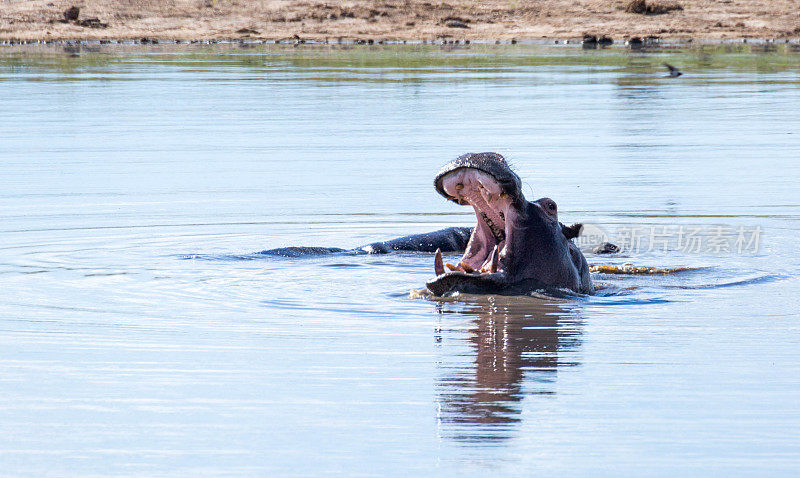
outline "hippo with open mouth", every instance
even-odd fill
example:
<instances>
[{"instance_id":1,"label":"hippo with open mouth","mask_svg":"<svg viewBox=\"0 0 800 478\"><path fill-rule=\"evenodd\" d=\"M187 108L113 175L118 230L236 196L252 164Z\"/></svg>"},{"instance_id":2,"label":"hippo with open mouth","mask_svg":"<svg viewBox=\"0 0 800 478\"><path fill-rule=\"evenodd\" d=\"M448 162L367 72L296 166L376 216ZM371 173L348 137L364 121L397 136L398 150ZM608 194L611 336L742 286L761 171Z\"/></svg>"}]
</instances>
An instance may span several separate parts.
<instances>
[{"instance_id":1,"label":"hippo with open mouth","mask_svg":"<svg viewBox=\"0 0 800 478\"><path fill-rule=\"evenodd\" d=\"M571 239L577 236L581 226L564 227L558 220L556 203L547 197L528 202L522 193L520 180L500 154L488 153L466 153L444 166L433 181L437 192L446 198L461 205L470 205L474 209L477 223L471 233L459 265L443 264L441 251L437 251L434 259L437 277L426 284L429 291L438 296L455 292L474 293L524 293L539 289L558 288L586 294L594 292L586 258Z\"/></svg>"},{"instance_id":2,"label":"hippo with open mouth","mask_svg":"<svg viewBox=\"0 0 800 478\"><path fill-rule=\"evenodd\" d=\"M465 153L444 166L435 178L434 185L439 194L461 205L471 205L475 211L477 223L474 228L456 227L369 244L352 250L322 247L289 247L262 251L261 254L291 257L332 253L376 254L403 251L435 253L434 265L437 277L427 283L427 289L437 297L458 292L485 294L526 294L535 290L562 289L590 295L594 290L586 259L572 240L580 234L582 225L565 226L558 221L556 202L548 198L527 202L521 190L521 180L511 169L503 157L496 153ZM443 263L442 252L463 252L463 256L457 265Z\"/></svg>"}]
</instances>

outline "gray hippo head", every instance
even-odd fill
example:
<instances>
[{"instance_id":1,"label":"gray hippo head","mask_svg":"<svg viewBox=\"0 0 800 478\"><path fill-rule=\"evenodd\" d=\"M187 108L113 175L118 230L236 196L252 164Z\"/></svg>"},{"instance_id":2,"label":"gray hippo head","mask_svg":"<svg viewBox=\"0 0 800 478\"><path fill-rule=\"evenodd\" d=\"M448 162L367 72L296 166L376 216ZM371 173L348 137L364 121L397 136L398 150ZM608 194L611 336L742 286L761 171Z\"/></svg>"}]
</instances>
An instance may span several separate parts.
<instances>
[{"instance_id":1,"label":"gray hippo head","mask_svg":"<svg viewBox=\"0 0 800 478\"><path fill-rule=\"evenodd\" d=\"M558 219L556 203L547 197L528 202L522 193L521 180L510 168L501 154L487 152L464 154L444 166L434 180L435 189L444 197L461 205L471 205L475 211L477 223L472 233L461 261L458 265L447 264L447 271L438 252L435 260L436 278L426 285L435 296L456 292L524 294L537 289L567 289L581 293L591 293L593 289L585 257L570 239L578 234L573 229L562 226Z\"/></svg>"}]
</instances>

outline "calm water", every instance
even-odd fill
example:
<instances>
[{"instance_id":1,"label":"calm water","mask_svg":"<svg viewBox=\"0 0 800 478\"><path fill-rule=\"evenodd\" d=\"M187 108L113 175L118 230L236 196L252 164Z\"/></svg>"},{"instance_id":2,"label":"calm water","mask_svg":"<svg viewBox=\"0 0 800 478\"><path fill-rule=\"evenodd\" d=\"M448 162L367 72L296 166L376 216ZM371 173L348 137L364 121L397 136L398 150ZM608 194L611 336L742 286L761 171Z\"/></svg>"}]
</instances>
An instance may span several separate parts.
<instances>
[{"instance_id":1,"label":"calm water","mask_svg":"<svg viewBox=\"0 0 800 478\"><path fill-rule=\"evenodd\" d=\"M800 221L800 53L791 48L737 47L635 52L521 45L448 50L422 46L343 50L320 47L110 48L69 57L60 47L0 48L0 465L3 475L54 475L464 476L577 475L795 475L800 465L800 311L797 243ZM546 195L558 201L562 222L587 222L629 249L619 257L587 256L591 264L699 268L671 275L595 275L601 294L575 299L463 297L437 303L412 293L434 274L431 255L336 255L294 259L258 255L262 249L294 245L350 246L474 221L468 211L438 197L431 183L440 165L467 151L498 151L513 161L530 200ZM687 74L677 80L664 78L663 60L676 64Z\"/></svg>"}]
</instances>

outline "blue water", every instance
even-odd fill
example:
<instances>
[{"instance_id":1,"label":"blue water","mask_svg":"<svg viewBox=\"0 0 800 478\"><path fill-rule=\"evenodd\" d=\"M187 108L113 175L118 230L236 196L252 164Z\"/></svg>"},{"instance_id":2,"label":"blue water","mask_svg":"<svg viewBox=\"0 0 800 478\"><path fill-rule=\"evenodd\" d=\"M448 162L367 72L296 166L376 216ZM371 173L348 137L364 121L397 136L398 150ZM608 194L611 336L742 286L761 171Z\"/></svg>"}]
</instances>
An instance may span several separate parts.
<instances>
[{"instance_id":1,"label":"blue water","mask_svg":"<svg viewBox=\"0 0 800 478\"><path fill-rule=\"evenodd\" d=\"M110 47L71 58L58 47L3 47L0 51L0 400L0 470L9 475L507 476L551 474L558 476L795 475L800 458L800 315L797 236L800 231L800 57L794 50L700 49L638 52L533 46L483 46L445 51L429 46L340 49L217 46L201 49L166 45L158 48ZM497 151L513 162L529 199L547 196L558 202L562 223L582 221L630 248L617 256L586 255L591 264L694 269L665 275L595 274L597 296L572 298L472 296L433 302L413 292L433 276L433 256L410 254L282 258L254 254L268 248L303 245L347 247L474 221L468 211L437 196L431 183L440 165L468 151ZM665 78L665 59L686 72L678 79ZM679 243L693 230L698 250Z\"/></svg>"}]
</instances>

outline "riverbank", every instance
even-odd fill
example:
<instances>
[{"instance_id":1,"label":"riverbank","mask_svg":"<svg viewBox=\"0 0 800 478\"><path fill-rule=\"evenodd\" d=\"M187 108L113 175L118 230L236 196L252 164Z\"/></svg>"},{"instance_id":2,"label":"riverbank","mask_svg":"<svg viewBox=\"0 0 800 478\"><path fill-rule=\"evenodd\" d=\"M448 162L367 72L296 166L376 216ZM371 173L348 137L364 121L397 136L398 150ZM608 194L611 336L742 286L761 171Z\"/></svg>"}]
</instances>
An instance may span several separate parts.
<instances>
[{"instance_id":1,"label":"riverbank","mask_svg":"<svg viewBox=\"0 0 800 478\"><path fill-rule=\"evenodd\" d=\"M546 0L535 2L495 1L481 2L452 0L439 2L416 0L300 2L281 0L262 0L247 2L235 0L177 0L166 2L147 0L86 0L79 2L72 0L1 0L0 5L0 40L129 40L145 38L165 40L284 39L367 41L435 40L445 38L465 40L487 40L580 39L584 34L607 35L616 40L650 36L682 40L690 39L721 40L743 38L765 38L800 39L800 0L727 0L628 1Z\"/></svg>"}]
</instances>

